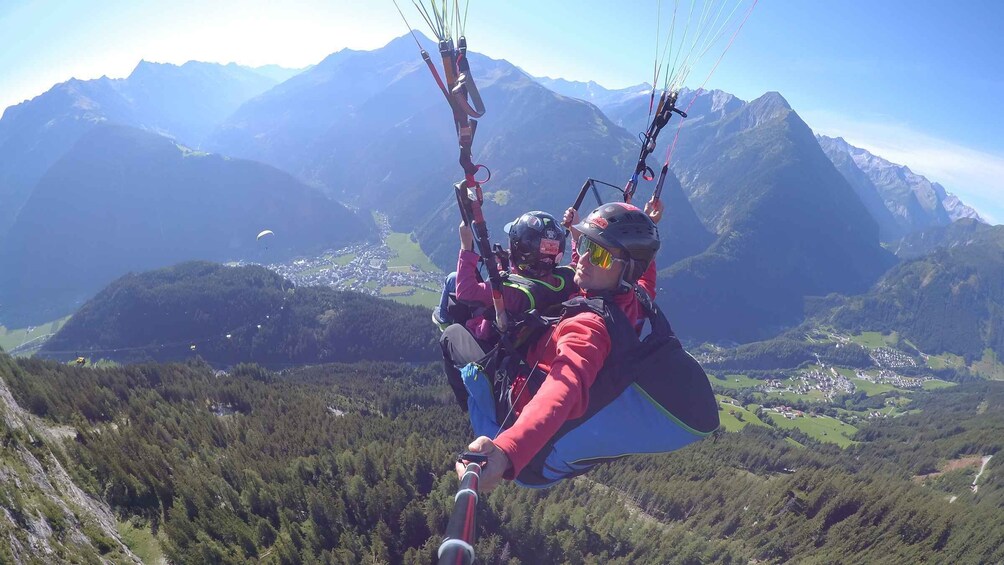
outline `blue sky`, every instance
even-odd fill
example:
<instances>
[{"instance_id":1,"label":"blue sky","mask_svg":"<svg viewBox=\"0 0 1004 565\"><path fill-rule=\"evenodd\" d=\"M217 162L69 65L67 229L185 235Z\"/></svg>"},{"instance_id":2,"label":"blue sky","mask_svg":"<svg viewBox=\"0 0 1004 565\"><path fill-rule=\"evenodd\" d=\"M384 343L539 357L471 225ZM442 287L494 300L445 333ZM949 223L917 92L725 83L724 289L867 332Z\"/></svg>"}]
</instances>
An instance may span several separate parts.
<instances>
[{"instance_id":1,"label":"blue sky","mask_svg":"<svg viewBox=\"0 0 1004 565\"><path fill-rule=\"evenodd\" d=\"M779 91L816 132L838 136L939 182L995 223L1004 222L1004 38L1004 2L974 0L951 3L927 0L761 0L708 84L749 100L769 91ZM192 59L258 65L274 63L295 68L308 65L341 48L373 49L406 31L390 0L262 1L52 1L0 0L0 78L0 108L28 99L69 78L124 77L141 59L180 64ZM496 1L472 0L466 31L472 49L511 62L536 75L595 81L613 89L652 80L658 0ZM425 28L409 0L400 1L413 27ZM707 67L694 70L687 85L696 88L705 80ZM662 0L663 33L668 27L673 0ZM724 41L703 59L709 68L724 46Z\"/></svg>"}]
</instances>

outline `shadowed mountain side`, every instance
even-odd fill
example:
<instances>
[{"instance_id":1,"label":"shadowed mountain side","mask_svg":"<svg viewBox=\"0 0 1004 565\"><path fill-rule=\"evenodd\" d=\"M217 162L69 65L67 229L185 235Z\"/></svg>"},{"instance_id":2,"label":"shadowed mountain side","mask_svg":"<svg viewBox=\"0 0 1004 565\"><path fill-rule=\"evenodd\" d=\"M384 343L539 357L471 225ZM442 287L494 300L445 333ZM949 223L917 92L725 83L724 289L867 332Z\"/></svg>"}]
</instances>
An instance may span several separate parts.
<instances>
[{"instance_id":1,"label":"shadowed mountain side","mask_svg":"<svg viewBox=\"0 0 1004 565\"><path fill-rule=\"evenodd\" d=\"M661 198L665 206L664 217L658 225L662 245L657 258L657 266L667 267L682 259L701 253L716 239L716 235L706 229L694 211L677 178L670 171L665 181ZM645 192L637 194L640 197L636 203L640 206L649 199L654 188L642 185Z\"/></svg>"},{"instance_id":2,"label":"shadowed mountain side","mask_svg":"<svg viewBox=\"0 0 1004 565\"><path fill-rule=\"evenodd\" d=\"M839 327L855 331L896 331L926 353L935 354L949 352L965 356L969 363L982 358L985 347L993 349L999 357L1004 355L1004 226L984 226L927 255L901 263L888 272L866 295L849 298L846 305L837 309L827 321Z\"/></svg>"},{"instance_id":3,"label":"shadowed mountain side","mask_svg":"<svg viewBox=\"0 0 1004 565\"><path fill-rule=\"evenodd\" d=\"M638 142L612 123L593 105L548 91L521 71L502 61L493 61L474 55L471 63L489 69L481 83L482 96L493 115L480 122L475 145L476 161L490 164L494 176L484 187L486 202L484 209L493 241L504 241L497 228L526 211L539 208L559 216L574 202L577 191L587 176L618 184L626 179L638 150ZM451 120L446 105L435 96L425 102L430 105L379 138L372 147L384 146L397 162L405 155L422 155L403 169L416 174L406 190L400 191L398 167L384 181L366 193L380 197L380 205L388 209L400 230L416 229L424 250L445 269L455 264L457 244L455 230L444 230L441 226L456 224L459 218L451 184L459 175L455 135L447 125ZM702 251L713 238L698 220L675 177L670 173L663 190L668 215L661 226L664 250L658 259L663 265ZM639 205L650 197L655 183L642 182L636 195ZM589 196L582 205L583 214L595 207L596 201ZM604 189L603 196L608 199L613 191Z\"/></svg>"},{"instance_id":4,"label":"shadowed mountain side","mask_svg":"<svg viewBox=\"0 0 1004 565\"><path fill-rule=\"evenodd\" d=\"M0 236L12 224L17 213L46 169L74 145L81 136L99 123L108 122L129 125L165 134L193 147L197 147L205 135L243 102L276 84L275 80L235 64L223 65L192 61L180 66L141 61L127 79L69 80L30 100L6 109L0 122Z\"/></svg>"},{"instance_id":5,"label":"shadowed mountain side","mask_svg":"<svg viewBox=\"0 0 1004 565\"><path fill-rule=\"evenodd\" d=\"M896 219L886 206L877 188L867 174L859 168L854 159L845 146L842 139L835 139L822 136L817 136L820 146L837 169L848 182L878 225L881 241L892 241L902 237L907 231L906 227L899 225Z\"/></svg>"},{"instance_id":6,"label":"shadowed mountain side","mask_svg":"<svg viewBox=\"0 0 1004 565\"><path fill-rule=\"evenodd\" d=\"M349 144L360 141L349 135L342 122L351 119L365 102L401 77L420 69L428 73L409 35L396 39L383 48L372 51L356 51L345 49L332 54L319 63L263 94L245 103L217 129L208 141L208 147L213 151L268 163L308 179L314 178L318 160L326 156L315 154L326 149L317 145L325 135L329 134ZM394 106L405 105L407 101L397 100L381 111L394 111ZM371 113L367 118L381 119L381 113ZM431 94L442 97L431 82ZM428 48L434 52L434 47L430 42Z\"/></svg>"},{"instance_id":7,"label":"shadowed mountain side","mask_svg":"<svg viewBox=\"0 0 1004 565\"><path fill-rule=\"evenodd\" d=\"M190 262L139 274L129 274L113 282L84 305L42 349L39 356L67 360L82 355L93 359L104 358L122 362L183 360L198 355L218 367L248 361L276 367L337 361L376 360L432 361L440 357L435 343L439 333L428 322L426 309L326 287L295 287L275 273L259 266L230 267L204 262Z\"/></svg>"},{"instance_id":8,"label":"shadowed mountain side","mask_svg":"<svg viewBox=\"0 0 1004 565\"><path fill-rule=\"evenodd\" d=\"M121 98L112 79L103 78L90 81L71 80L58 85L32 100L6 109L0 122L0 241L10 227L34 186L48 168L80 139L82 135L99 123L109 120L124 123L134 122L134 113L128 102Z\"/></svg>"},{"instance_id":9,"label":"shadowed mountain side","mask_svg":"<svg viewBox=\"0 0 1004 565\"><path fill-rule=\"evenodd\" d=\"M638 144L625 131L613 125L594 105L550 92L518 69L510 68L482 89L482 95L493 113L489 125L479 129L475 151L477 162L488 163L494 173L491 182L483 186L486 193L485 215L494 241L502 241L501 226L528 210L540 209L559 216L573 203L578 189L588 176L617 183L627 172L631 155ZM417 194L442 194L438 198L425 202L420 214L412 215L417 221L417 235L425 251L441 266L455 265L458 244L455 230L443 230L443 225L455 225L460 217L450 183L457 178L460 170L456 163L455 143L446 146L454 148L451 157L437 163L439 174L432 170L425 176L423 184L415 187ZM437 126L449 132L450 117ZM595 203L587 200L582 208L588 208ZM415 138L411 143L423 143Z\"/></svg>"},{"instance_id":10,"label":"shadowed mountain side","mask_svg":"<svg viewBox=\"0 0 1004 565\"><path fill-rule=\"evenodd\" d=\"M42 178L9 234L7 245L0 257L0 302L5 323L40 321L62 316L111 280L130 271L149 269L190 259L227 260L235 259L272 260L336 247L374 236L376 229L369 215L359 216L283 172L262 164L191 151L163 137L124 126L102 126L91 131ZM258 243L254 236L268 228L277 235Z\"/></svg>"},{"instance_id":11,"label":"shadowed mountain side","mask_svg":"<svg viewBox=\"0 0 1004 565\"><path fill-rule=\"evenodd\" d=\"M71 80L55 86L43 95L7 109L0 123L0 236L8 229L32 190L47 168L75 144L83 134L99 123L117 123L149 130L174 138L191 147L199 147L206 134L247 100L264 92L295 71L272 66L256 70L232 64L227 65L193 62L178 66L141 61L127 79ZM351 79L344 81L352 89L360 89L361 80ZM303 150L297 143L296 151Z\"/></svg>"},{"instance_id":12,"label":"shadowed mountain side","mask_svg":"<svg viewBox=\"0 0 1004 565\"><path fill-rule=\"evenodd\" d=\"M673 161L682 183L704 224L715 226L720 237L707 251L661 272L660 288L666 288L661 300L680 334L690 339L727 339L745 341L767 337L802 319L802 297L833 292L861 293L894 262L894 257L879 246L877 227L853 191L822 152L809 129L777 93L770 93L715 121L700 121L685 127Z\"/></svg>"}]
</instances>

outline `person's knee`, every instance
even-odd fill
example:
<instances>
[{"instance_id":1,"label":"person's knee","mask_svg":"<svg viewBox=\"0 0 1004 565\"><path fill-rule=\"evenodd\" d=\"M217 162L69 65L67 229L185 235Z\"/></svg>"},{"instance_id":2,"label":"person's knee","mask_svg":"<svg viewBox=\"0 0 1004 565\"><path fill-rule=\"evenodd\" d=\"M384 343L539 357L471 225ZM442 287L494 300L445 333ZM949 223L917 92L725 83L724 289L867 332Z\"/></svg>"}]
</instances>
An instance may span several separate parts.
<instances>
[{"instance_id":1,"label":"person's knee","mask_svg":"<svg viewBox=\"0 0 1004 565\"><path fill-rule=\"evenodd\" d=\"M463 336L458 332L467 332L466 328L460 324L454 323L447 327L442 333L439 339L440 346L446 356L451 357L454 344L458 343L458 339Z\"/></svg>"}]
</instances>

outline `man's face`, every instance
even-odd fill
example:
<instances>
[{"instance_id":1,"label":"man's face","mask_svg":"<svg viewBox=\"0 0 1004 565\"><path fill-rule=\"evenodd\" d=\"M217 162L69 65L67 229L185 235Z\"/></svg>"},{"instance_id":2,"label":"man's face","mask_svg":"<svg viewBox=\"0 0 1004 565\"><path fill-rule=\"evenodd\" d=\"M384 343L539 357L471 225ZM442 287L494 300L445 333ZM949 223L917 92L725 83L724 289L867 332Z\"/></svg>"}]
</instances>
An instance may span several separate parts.
<instances>
[{"instance_id":1,"label":"man's face","mask_svg":"<svg viewBox=\"0 0 1004 565\"><path fill-rule=\"evenodd\" d=\"M621 274L625 266L625 262L616 259L610 263L609 268L605 269L594 264L591 259L592 254L580 244L578 251L580 255L576 266L574 279L579 288L589 291L615 290L619 285Z\"/></svg>"}]
</instances>

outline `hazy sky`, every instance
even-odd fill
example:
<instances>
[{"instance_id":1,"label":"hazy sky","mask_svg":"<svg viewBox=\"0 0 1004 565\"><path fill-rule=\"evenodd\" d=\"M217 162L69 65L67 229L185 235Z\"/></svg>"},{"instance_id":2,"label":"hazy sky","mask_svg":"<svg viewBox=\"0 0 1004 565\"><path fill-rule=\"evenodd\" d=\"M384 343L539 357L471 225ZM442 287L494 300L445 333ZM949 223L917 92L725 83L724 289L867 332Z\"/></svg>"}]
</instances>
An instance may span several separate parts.
<instances>
[{"instance_id":1,"label":"hazy sky","mask_svg":"<svg viewBox=\"0 0 1004 565\"><path fill-rule=\"evenodd\" d=\"M930 0L761 0L708 84L749 100L769 91L779 91L817 133L836 135L937 181L995 223L1004 222L1004 37L1004 1L973 0L950 3ZM372 50L407 31L390 0L262 1L204 0L143 1L139 0L42 1L0 0L0 109L31 98L68 78L126 77L140 60L180 64L190 60L304 67L343 47ZM535 75L596 81L613 89L652 80L659 0L558 0L471 0L466 31L472 50L508 60ZM427 31L409 0L400 2L412 26ZM674 1L662 0L662 32L668 29ZM686 86L698 88L707 76L707 68L695 70ZM724 45L704 57L709 68ZM683 0L680 15L691 1Z\"/></svg>"}]
</instances>

